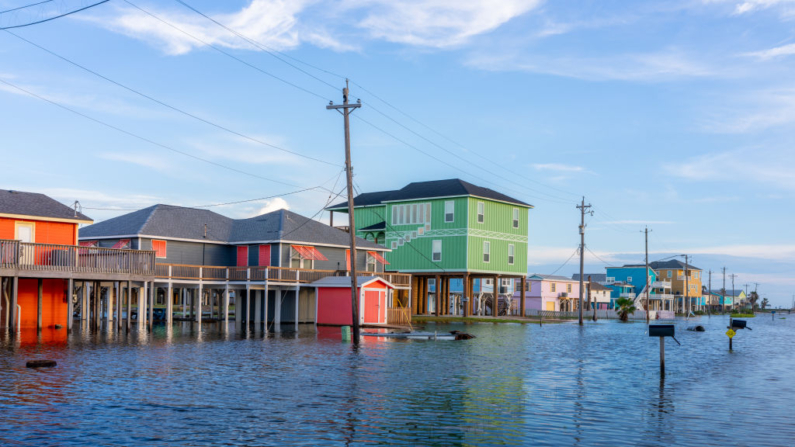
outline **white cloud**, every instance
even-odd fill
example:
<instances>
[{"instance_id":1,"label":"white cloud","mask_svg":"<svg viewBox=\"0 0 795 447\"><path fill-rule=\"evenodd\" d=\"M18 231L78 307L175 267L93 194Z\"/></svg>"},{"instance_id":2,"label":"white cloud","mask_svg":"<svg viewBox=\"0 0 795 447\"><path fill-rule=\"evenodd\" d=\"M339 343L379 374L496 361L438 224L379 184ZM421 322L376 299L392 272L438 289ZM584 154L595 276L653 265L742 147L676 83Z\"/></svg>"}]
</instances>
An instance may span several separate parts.
<instances>
[{"instance_id":1,"label":"white cloud","mask_svg":"<svg viewBox=\"0 0 795 447\"><path fill-rule=\"evenodd\" d=\"M168 162L167 162L161 157L151 154L135 153L137 154L119 153L103 153L99 155L99 157L107 160L124 162L141 166L160 171L165 171L170 167Z\"/></svg>"},{"instance_id":2,"label":"white cloud","mask_svg":"<svg viewBox=\"0 0 795 447\"><path fill-rule=\"evenodd\" d=\"M795 261L795 245L791 244L740 244L736 245L730 245L695 248L687 248L688 254L702 254L732 256L739 257L756 258L768 260L787 261Z\"/></svg>"},{"instance_id":3,"label":"white cloud","mask_svg":"<svg viewBox=\"0 0 795 447\"><path fill-rule=\"evenodd\" d=\"M184 54L205 45L200 41L227 48L259 50L249 43L210 21L190 11L157 10L149 7L145 9L169 24L164 23L139 10L131 8L121 8L115 17L92 17L88 19L106 28L147 42L160 48L168 54L175 55ZM296 48L303 41L311 42L317 46L339 50L346 50L352 48L337 41L324 32L320 26L304 26L299 23L298 15L309 6L317 2L310 0L254 0L238 12L226 14L208 14L219 22L248 38L260 44L276 50L285 50Z\"/></svg>"},{"instance_id":4,"label":"white cloud","mask_svg":"<svg viewBox=\"0 0 795 447\"><path fill-rule=\"evenodd\" d=\"M367 30L373 37L404 44L440 48L455 46L468 42L471 37L494 30L507 22L536 8L541 4L541 0L505 0L497 2L489 0L415 0L407 1L377 0L373 1L351 0L346 5L350 8L368 6L368 12L358 25Z\"/></svg>"},{"instance_id":5,"label":"white cloud","mask_svg":"<svg viewBox=\"0 0 795 447\"><path fill-rule=\"evenodd\" d=\"M259 209L255 215L260 215L268 213L282 209L289 210L290 206L288 202L283 198L279 197L265 201L264 205Z\"/></svg>"},{"instance_id":6,"label":"white cloud","mask_svg":"<svg viewBox=\"0 0 795 447\"><path fill-rule=\"evenodd\" d=\"M788 150L778 151L756 147L729 151L711 153L691 158L682 162L666 164L663 168L667 175L683 178L695 181L721 181L735 183L743 179L747 179L751 182L768 185L787 190L795 190L795 178L792 174L791 167L795 162L795 153Z\"/></svg>"},{"instance_id":7,"label":"white cloud","mask_svg":"<svg viewBox=\"0 0 795 447\"><path fill-rule=\"evenodd\" d=\"M743 55L748 56L755 57L762 60L767 60L779 57L787 56L795 54L795 44L789 44L776 47L770 49L747 53Z\"/></svg>"},{"instance_id":8,"label":"white cloud","mask_svg":"<svg viewBox=\"0 0 795 447\"><path fill-rule=\"evenodd\" d=\"M469 66L490 71L521 71L595 81L606 81L611 80L641 82L661 82L682 79L727 76L728 70L719 70L678 50L667 50L659 52L627 54L602 57L553 57L538 55L499 54L487 53L475 54L466 62Z\"/></svg>"},{"instance_id":9,"label":"white cloud","mask_svg":"<svg viewBox=\"0 0 795 447\"><path fill-rule=\"evenodd\" d=\"M580 172L584 171L584 168L579 166L570 165L554 163L547 163L545 164L532 164L533 168L540 171L568 172Z\"/></svg>"}]
</instances>

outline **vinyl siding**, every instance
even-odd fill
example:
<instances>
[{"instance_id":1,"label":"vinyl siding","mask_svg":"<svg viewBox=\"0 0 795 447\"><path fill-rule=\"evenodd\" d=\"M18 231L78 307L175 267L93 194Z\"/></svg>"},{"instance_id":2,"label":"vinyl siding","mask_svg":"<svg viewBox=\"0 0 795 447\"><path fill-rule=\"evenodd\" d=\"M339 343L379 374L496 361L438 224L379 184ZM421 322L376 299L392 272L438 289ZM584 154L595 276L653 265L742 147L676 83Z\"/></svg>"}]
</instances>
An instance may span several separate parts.
<instances>
[{"instance_id":1,"label":"vinyl siding","mask_svg":"<svg viewBox=\"0 0 795 447\"><path fill-rule=\"evenodd\" d=\"M199 265L224 266L234 266L236 262L236 247L223 245L167 240L167 258L157 258L157 263L172 264ZM141 250L151 250L152 244L150 238L141 238Z\"/></svg>"},{"instance_id":2,"label":"vinyl siding","mask_svg":"<svg viewBox=\"0 0 795 447\"><path fill-rule=\"evenodd\" d=\"M470 197L468 222L469 226L469 239L468 267L470 271L485 272L527 274L527 268L528 208L478 198ZM489 263L483 262L483 241L491 242ZM478 223L477 219L478 202L484 203L484 223ZM508 262L508 244L514 245L515 260L511 266ZM513 209L519 209L519 224L517 229L513 227Z\"/></svg>"},{"instance_id":3,"label":"vinyl siding","mask_svg":"<svg viewBox=\"0 0 795 447\"><path fill-rule=\"evenodd\" d=\"M313 246L329 260L325 261L314 261L314 269L321 270L345 270L347 266L346 259L346 249L333 247ZM281 266L288 267L290 264L290 260L291 244L281 244L282 249L281 262ZM357 269L364 271L366 267L366 260L367 250L357 249ZM384 268L379 263L377 267L377 271L382 272ZM273 244L272 253L275 251L276 244Z\"/></svg>"}]
</instances>

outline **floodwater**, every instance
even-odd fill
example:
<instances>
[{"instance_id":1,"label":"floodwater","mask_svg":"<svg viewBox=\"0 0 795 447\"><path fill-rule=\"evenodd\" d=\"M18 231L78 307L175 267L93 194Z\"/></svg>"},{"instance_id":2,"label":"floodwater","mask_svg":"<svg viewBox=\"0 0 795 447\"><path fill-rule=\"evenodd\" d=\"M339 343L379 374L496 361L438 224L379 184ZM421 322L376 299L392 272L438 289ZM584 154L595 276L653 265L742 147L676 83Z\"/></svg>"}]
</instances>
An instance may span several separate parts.
<instances>
[{"instance_id":1,"label":"floodwater","mask_svg":"<svg viewBox=\"0 0 795 447\"><path fill-rule=\"evenodd\" d=\"M695 320L677 322L677 343L666 340L667 371L662 379L659 369L659 341L648 337L645 324L602 321L580 328L576 324L524 325L513 324L427 325L428 330L464 329L478 337L468 341L406 341L365 338L359 351L340 341L338 328L317 333L309 326L297 334L236 336L219 334L217 325L203 324L200 332L187 323L176 323L170 330L158 325L152 335L75 332L64 341L50 334L46 344L23 339L0 338L0 445L152 445L175 444L198 445L528 445L540 443L555 445L795 445L795 315L773 319L768 315L747 320L752 330L737 331L733 352L728 352L727 317L703 317L694 321L708 329L703 334L684 330ZM25 362L31 359L55 359L59 366L51 369L26 369Z\"/></svg>"}]
</instances>

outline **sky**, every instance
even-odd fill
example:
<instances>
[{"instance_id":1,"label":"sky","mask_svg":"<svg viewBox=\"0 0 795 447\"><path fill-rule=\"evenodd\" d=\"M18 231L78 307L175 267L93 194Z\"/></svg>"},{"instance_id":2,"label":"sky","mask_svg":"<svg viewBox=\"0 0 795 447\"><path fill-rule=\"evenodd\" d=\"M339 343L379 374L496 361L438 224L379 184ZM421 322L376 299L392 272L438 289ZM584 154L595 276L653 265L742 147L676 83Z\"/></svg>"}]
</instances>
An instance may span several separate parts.
<instances>
[{"instance_id":1,"label":"sky","mask_svg":"<svg viewBox=\"0 0 795 447\"><path fill-rule=\"evenodd\" d=\"M594 214L586 216L586 273L604 272L605 266L644 261L644 228L649 227L649 261L689 254L694 266L713 272L713 289L722 288L723 272L736 275L735 288L755 288L774 305L790 307L795 293L795 239L789 229L795 217L795 149L795 0L582 1L495 0L372 0L302 1L114 0L63 18L0 32L0 130L3 165L0 188L42 192L70 205L78 200L85 214L99 221L158 203L206 207L231 217L248 217L283 207L327 223L326 204L344 198L344 141L342 116L324 106L342 101L341 89L349 78L351 99L363 101L350 120L356 192L397 189L413 181L460 178L530 203L529 272L568 275L578 271L579 211L575 206L584 197ZM59 0L0 14L0 29L39 21L93 4L90 0ZM0 0L0 12L36 2L29 0Z\"/></svg>"}]
</instances>

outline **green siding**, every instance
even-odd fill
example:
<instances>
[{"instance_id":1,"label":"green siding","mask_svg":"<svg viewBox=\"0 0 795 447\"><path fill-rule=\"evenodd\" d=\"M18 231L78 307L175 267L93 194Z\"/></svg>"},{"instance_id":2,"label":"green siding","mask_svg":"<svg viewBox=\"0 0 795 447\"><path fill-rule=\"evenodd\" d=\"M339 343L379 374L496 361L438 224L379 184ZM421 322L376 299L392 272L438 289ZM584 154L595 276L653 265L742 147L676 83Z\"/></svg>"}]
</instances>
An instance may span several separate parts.
<instances>
[{"instance_id":1,"label":"green siding","mask_svg":"<svg viewBox=\"0 0 795 447\"><path fill-rule=\"evenodd\" d=\"M515 273L523 275L527 273L527 255L528 209L509 204L472 197L468 199L470 208L469 223L470 228L468 266L470 271L499 272ZM483 240L490 240L490 263L483 262ZM477 223L477 211L479 202L484 203L484 223ZM515 257L513 265L508 264L508 244L513 244L515 248ZM513 209L519 209L519 224L517 229L513 227Z\"/></svg>"}]
</instances>

